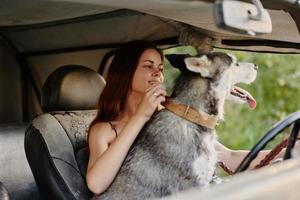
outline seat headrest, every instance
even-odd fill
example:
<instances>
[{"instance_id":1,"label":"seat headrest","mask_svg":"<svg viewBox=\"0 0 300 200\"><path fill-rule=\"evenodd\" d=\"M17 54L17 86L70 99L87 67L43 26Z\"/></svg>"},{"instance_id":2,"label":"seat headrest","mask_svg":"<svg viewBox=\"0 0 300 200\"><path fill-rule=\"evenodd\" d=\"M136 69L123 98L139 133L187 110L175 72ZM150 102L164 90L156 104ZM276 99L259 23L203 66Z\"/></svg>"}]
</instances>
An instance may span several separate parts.
<instances>
[{"instance_id":1,"label":"seat headrest","mask_svg":"<svg viewBox=\"0 0 300 200\"><path fill-rule=\"evenodd\" d=\"M66 110L85 110L96 109L98 99L102 91L105 86L105 81L101 75L94 71L86 67L78 65L66 65L57 69L52 73L48 77L43 86L41 98L41 104L44 112Z\"/></svg>"}]
</instances>

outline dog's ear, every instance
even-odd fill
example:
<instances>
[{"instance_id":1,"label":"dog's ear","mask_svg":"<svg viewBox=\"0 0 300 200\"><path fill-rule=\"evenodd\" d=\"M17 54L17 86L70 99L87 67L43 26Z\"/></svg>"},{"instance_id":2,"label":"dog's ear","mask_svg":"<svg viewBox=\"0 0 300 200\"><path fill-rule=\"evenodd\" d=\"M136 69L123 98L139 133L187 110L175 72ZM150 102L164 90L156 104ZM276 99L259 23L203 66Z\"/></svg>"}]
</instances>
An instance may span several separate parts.
<instances>
[{"instance_id":1,"label":"dog's ear","mask_svg":"<svg viewBox=\"0 0 300 200\"><path fill-rule=\"evenodd\" d=\"M185 58L184 61L187 68L189 70L196 73L200 73L202 77L212 77L211 66L210 68L211 62L206 55L203 55L199 57L193 57Z\"/></svg>"},{"instance_id":2,"label":"dog's ear","mask_svg":"<svg viewBox=\"0 0 300 200\"><path fill-rule=\"evenodd\" d=\"M185 70L186 70L186 65L184 61L185 58L191 57L191 55L187 54L169 54L165 55L165 56L172 66L179 69L181 72Z\"/></svg>"}]
</instances>

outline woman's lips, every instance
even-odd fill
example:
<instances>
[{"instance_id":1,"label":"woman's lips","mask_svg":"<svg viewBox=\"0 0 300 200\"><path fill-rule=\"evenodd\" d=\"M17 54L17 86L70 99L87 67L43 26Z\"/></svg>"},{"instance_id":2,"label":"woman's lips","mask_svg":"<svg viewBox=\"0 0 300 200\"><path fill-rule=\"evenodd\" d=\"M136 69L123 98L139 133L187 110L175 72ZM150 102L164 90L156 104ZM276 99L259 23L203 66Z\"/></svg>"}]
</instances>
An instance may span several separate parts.
<instances>
[{"instance_id":1,"label":"woman's lips","mask_svg":"<svg viewBox=\"0 0 300 200\"><path fill-rule=\"evenodd\" d=\"M161 83L163 81L157 80L152 80L147 82L151 85L152 85L156 83Z\"/></svg>"}]
</instances>

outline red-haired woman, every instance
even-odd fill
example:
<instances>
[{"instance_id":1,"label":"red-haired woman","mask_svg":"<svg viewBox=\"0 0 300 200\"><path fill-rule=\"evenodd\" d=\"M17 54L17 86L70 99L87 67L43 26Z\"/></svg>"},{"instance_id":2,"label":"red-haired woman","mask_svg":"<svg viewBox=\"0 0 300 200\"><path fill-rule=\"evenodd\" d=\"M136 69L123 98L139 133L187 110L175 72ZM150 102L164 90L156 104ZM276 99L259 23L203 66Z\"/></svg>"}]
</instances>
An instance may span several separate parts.
<instances>
[{"instance_id":1,"label":"red-haired woman","mask_svg":"<svg viewBox=\"0 0 300 200\"><path fill-rule=\"evenodd\" d=\"M86 178L88 187L93 193L98 194L102 193L111 183L116 175L131 145L144 125L155 111L165 99L166 91L163 85L163 55L161 51L154 46L147 44L139 44L131 43L120 49L116 54L110 67L107 78L105 87L99 99L97 116L90 126L88 137L88 141L90 154Z\"/></svg>"}]
</instances>

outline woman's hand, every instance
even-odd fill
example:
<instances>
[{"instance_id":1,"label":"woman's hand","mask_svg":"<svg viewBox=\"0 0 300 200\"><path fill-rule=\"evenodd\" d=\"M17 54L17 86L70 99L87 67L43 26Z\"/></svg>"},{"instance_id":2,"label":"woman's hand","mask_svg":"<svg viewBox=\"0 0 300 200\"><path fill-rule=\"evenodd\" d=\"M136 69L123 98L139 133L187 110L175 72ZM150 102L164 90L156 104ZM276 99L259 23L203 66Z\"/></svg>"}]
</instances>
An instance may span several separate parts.
<instances>
[{"instance_id":1,"label":"woman's hand","mask_svg":"<svg viewBox=\"0 0 300 200\"><path fill-rule=\"evenodd\" d=\"M137 110L136 114L138 115L146 118L146 120L149 120L152 115L161 103L161 102L165 101L166 91L165 86L161 83L157 82L152 85L146 90L142 100L137 109Z\"/></svg>"}]
</instances>

